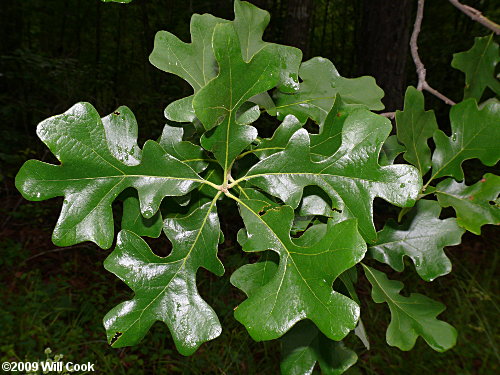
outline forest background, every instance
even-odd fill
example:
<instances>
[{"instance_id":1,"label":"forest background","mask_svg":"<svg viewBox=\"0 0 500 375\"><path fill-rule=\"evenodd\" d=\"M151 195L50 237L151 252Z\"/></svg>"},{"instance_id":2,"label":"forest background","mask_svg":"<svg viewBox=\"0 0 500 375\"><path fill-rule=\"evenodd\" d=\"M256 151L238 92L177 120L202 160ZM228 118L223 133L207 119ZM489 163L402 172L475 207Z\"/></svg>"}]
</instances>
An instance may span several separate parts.
<instances>
[{"instance_id":1,"label":"forest background","mask_svg":"<svg viewBox=\"0 0 500 375\"><path fill-rule=\"evenodd\" d=\"M36 136L36 125L43 119L63 112L78 101L90 101L103 116L126 104L133 110L140 125L139 142L159 136L164 124L163 109L169 103L190 93L187 83L152 66L148 60L156 31L168 30L185 41L189 41L189 21L192 13L210 13L222 18L233 19L233 0L136 0L126 6L97 0L25 0L3 2L0 8L0 143L0 264L1 268L0 341L0 360L39 360L59 354L75 362L95 362L100 374L275 374L279 372L279 343L254 343L241 325L233 319L232 310L243 298L242 293L231 287L228 278L217 279L202 270L201 294L211 296L211 303L226 328L221 337L202 346L194 356L185 358L176 352L166 327L158 322L139 346L115 350L108 346L101 320L107 310L130 295L130 291L117 279L103 269L102 262L109 253L89 243L56 249L49 239L61 206L51 201L32 203L24 200L14 187L14 175L28 157L55 163L54 158ZM372 348L368 352L354 337L352 344L360 354L358 365L347 374L436 374L498 374L498 281L495 277L500 239L499 228L485 226L481 237L466 233L461 245L446 250L455 268L452 273L435 281L431 288L411 272L403 274L405 284L449 306L442 317L460 331L457 347L443 354L435 353L420 340L414 350L407 352L386 346L384 336L389 317L383 305L362 305ZM304 50L304 61L315 55L329 58L345 78L372 74L385 92L385 111L402 110L404 91L408 85L416 85L417 77L409 49L409 41L416 10L416 0L252 0L254 4L271 12L271 22L264 36L265 40L296 46ZM489 35L489 30L471 20L446 1L427 1L419 41L419 53L427 69L427 82L451 99L460 101L463 89L464 74L450 67L453 53L470 49L475 36ZM220 252L229 274L246 262L234 234L243 224L230 213L235 207L228 206L221 225L228 234ZM447 128L449 105L426 93L426 109L435 109L438 122ZM490 19L500 21L500 8L495 0L469 0L467 4L481 10ZM472 160L463 164L476 177L494 169L484 167ZM370 287L361 279L362 295L369 297ZM164 237L154 248L165 251ZM275 127L268 127L263 135L271 135ZM395 212L381 212L381 216L390 216Z\"/></svg>"}]
</instances>

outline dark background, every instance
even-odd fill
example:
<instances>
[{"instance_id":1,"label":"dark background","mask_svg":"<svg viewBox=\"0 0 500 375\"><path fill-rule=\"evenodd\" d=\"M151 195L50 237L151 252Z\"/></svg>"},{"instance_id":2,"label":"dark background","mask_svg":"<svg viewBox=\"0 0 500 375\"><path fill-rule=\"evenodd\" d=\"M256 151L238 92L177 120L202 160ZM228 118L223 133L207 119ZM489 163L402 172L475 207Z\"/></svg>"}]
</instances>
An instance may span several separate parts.
<instances>
[{"instance_id":1,"label":"dark background","mask_svg":"<svg viewBox=\"0 0 500 375\"><path fill-rule=\"evenodd\" d=\"M0 191L2 202L0 209L0 232L2 299L0 306L0 354L2 360L35 360L45 358L44 349L50 346L53 355L62 352L65 360L94 362L101 373L277 374L279 366L279 343L254 343L232 316L232 310L244 296L229 286L228 277L218 279L200 270L200 290L219 315L225 331L220 338L202 346L194 356L186 358L176 352L165 326L157 323L139 347L116 350L108 347L100 320L111 307L130 296L129 289L102 268L102 261L109 253L87 243L67 248L54 248L49 235L58 217L61 200L33 203L23 200L15 189L13 179L21 164L29 158L56 161L34 133L38 122L50 116L61 113L78 101L90 101L104 117L120 105L127 105L133 110L138 121L140 142L160 135L164 123L163 110L171 101L190 94L190 87L181 79L158 70L148 62L156 31L167 30L189 42L189 21L192 13L210 13L223 18L233 19L232 0L136 0L127 5L88 0L25 0L4 2L0 7ZM412 292L420 291L449 306L442 318L456 326L460 334L457 347L444 354L435 353L419 338L415 349L408 353L386 346L384 336L390 313L384 305L364 304L362 312L373 346L371 351L365 351L355 337L347 341L360 355L359 367L351 374L493 374L498 372L498 319L496 267L500 240L497 228L485 226L482 237L466 234L462 245L446 250L454 265L454 272L429 284L419 280L412 270L396 277L410 285ZM415 68L409 54L408 42L416 9L416 0L254 0L253 3L270 11L272 18L264 40L302 47L306 59L318 55L330 58L343 76L373 75L386 93L386 110L401 109L405 87L416 84ZM431 85L457 102L462 98L463 74L449 67L453 53L469 49L475 36L488 35L488 30L470 20L446 1L427 1L419 46L420 55L428 70L427 79ZM230 217L222 222L228 233L220 252L229 274L246 260L234 238L239 222ZM426 94L426 106L434 109L443 130L448 128L448 106ZM500 8L495 0L467 1L497 22L500 18ZM370 289L361 279L359 292L368 302ZM483 172L472 161L464 165L473 175ZM229 213L234 207L221 207Z\"/></svg>"}]
</instances>

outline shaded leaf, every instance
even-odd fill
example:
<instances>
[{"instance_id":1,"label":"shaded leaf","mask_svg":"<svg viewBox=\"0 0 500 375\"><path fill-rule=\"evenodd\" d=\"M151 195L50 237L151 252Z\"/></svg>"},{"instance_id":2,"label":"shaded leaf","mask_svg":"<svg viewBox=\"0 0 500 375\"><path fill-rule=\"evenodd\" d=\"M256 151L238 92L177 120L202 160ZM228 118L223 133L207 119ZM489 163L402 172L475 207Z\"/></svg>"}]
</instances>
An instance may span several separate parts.
<instances>
[{"instance_id":1,"label":"shaded leaf","mask_svg":"<svg viewBox=\"0 0 500 375\"><path fill-rule=\"evenodd\" d=\"M154 215L164 197L184 195L204 181L186 164L169 155L160 145L153 141L147 141L143 147L141 164L135 165L137 155L135 143L130 141L130 135L136 133L135 124L124 122L123 137L119 137L120 131L106 131L97 111L89 103L79 103L60 115L52 117L40 123L37 128L37 134L62 164L54 165L32 160L25 163L16 177L16 186L26 199L38 201L60 196L65 197L61 213L53 233L53 242L59 246L68 246L85 241L92 241L102 248L110 248L114 236L113 219L111 204L122 191L129 187L133 187L138 191L142 215L147 218ZM112 134L118 138L106 139L106 133ZM111 124L105 120L106 126Z\"/></svg>"},{"instance_id":2,"label":"shaded leaf","mask_svg":"<svg viewBox=\"0 0 500 375\"><path fill-rule=\"evenodd\" d=\"M476 37L473 45L471 49L467 51L454 54L451 66L464 72L466 76L466 83L464 93L464 99L470 98L474 98L479 102L485 89L489 87L496 95L500 95L500 83L495 76L495 68L500 59L498 44L494 40L493 34L483 37Z\"/></svg>"},{"instance_id":3,"label":"shaded leaf","mask_svg":"<svg viewBox=\"0 0 500 375\"><path fill-rule=\"evenodd\" d=\"M195 172L199 173L203 171L207 166L208 157L207 156L202 148L188 141L182 141L184 129L179 127L174 127L167 124L164 127L162 134L159 140L159 143L167 153L183 162L188 164Z\"/></svg>"},{"instance_id":4,"label":"shaded leaf","mask_svg":"<svg viewBox=\"0 0 500 375\"><path fill-rule=\"evenodd\" d=\"M357 359L356 353L347 347L341 342L331 340L326 337L309 321L304 321L296 324L282 339L283 344L282 355L282 361L280 366L282 375L296 375L311 374L317 361L320 365L322 374L329 375L338 375L342 374L349 368L356 363Z\"/></svg>"},{"instance_id":5,"label":"shaded leaf","mask_svg":"<svg viewBox=\"0 0 500 375\"><path fill-rule=\"evenodd\" d=\"M417 337L421 336L431 348L439 352L446 351L455 345L456 341L457 333L454 327L447 323L436 318L441 313L446 309L444 305L425 296L417 293L413 293L408 297L400 296L400 292L403 287L403 283L393 280L389 280L383 272L378 271L363 264L366 276L372 286L372 297L375 303L387 303L391 312L391 321L387 329L386 336L386 340L389 345L395 346L404 351L411 350L415 344Z\"/></svg>"},{"instance_id":6,"label":"shaded leaf","mask_svg":"<svg viewBox=\"0 0 500 375\"><path fill-rule=\"evenodd\" d=\"M432 159L432 179L447 176L451 176L458 180L462 180L464 176L461 166L462 162L469 159L478 158L483 164L491 166L497 163L500 159L500 102L489 102L482 110L478 109L476 101L471 98L452 107L450 111L451 127L451 137L447 137L443 131L437 130L433 136L436 147Z\"/></svg>"},{"instance_id":7,"label":"shaded leaf","mask_svg":"<svg viewBox=\"0 0 500 375\"><path fill-rule=\"evenodd\" d=\"M139 200L137 194L134 192L128 192L123 201L123 214L121 224L121 229L129 231L134 233L141 237L144 236L155 238L159 237L163 227L163 221L159 210L151 218L145 218L141 213Z\"/></svg>"},{"instance_id":8,"label":"shaded leaf","mask_svg":"<svg viewBox=\"0 0 500 375\"><path fill-rule=\"evenodd\" d=\"M482 226L486 224L500 224L500 206L497 200L500 193L500 177L493 174L487 173L480 181L475 184L468 186L464 183L459 183L450 178L439 183L436 187L435 193L438 199L439 203L442 207L453 207L456 213L458 225L475 234L480 235Z\"/></svg>"},{"instance_id":9,"label":"shaded leaf","mask_svg":"<svg viewBox=\"0 0 500 375\"><path fill-rule=\"evenodd\" d=\"M431 167L431 152L427 142L438 128L434 113L433 111L425 111L424 106L424 97L422 92L412 87L408 87L405 96L404 111L396 111L397 138L406 148L404 155L405 160L417 167L423 176Z\"/></svg>"},{"instance_id":10,"label":"shaded leaf","mask_svg":"<svg viewBox=\"0 0 500 375\"><path fill-rule=\"evenodd\" d=\"M282 122L275 131L271 138L266 138L262 139L256 148L252 151L255 155L261 159L263 159L275 153L283 150L291 137L296 131L302 127L302 123L297 120L295 116L289 115L284 118Z\"/></svg>"},{"instance_id":11,"label":"shaded leaf","mask_svg":"<svg viewBox=\"0 0 500 375\"><path fill-rule=\"evenodd\" d=\"M392 135L387 138L382 147L379 159L379 163L381 166L392 165L397 156L406 150L406 148L398 142L396 135Z\"/></svg>"},{"instance_id":12,"label":"shaded leaf","mask_svg":"<svg viewBox=\"0 0 500 375\"><path fill-rule=\"evenodd\" d=\"M276 98L276 105L279 119L293 113L303 124L309 118L320 124L322 124L333 105L336 95L340 95L346 104L359 105L375 110L380 110L384 108L381 99L384 95L382 90L377 86L373 77L362 77L351 79L342 77L329 59L315 57L301 64L299 75L302 80L299 90L295 94L277 93Z\"/></svg>"},{"instance_id":13,"label":"shaded leaf","mask_svg":"<svg viewBox=\"0 0 500 375\"><path fill-rule=\"evenodd\" d=\"M368 111L355 111L357 121L345 121L342 134L342 144L334 155L317 163L311 160L310 142L308 133L303 129L298 130L293 136L284 151L275 154L261 161L251 168L241 181L246 181L277 197L290 206L297 207L301 199L303 188L309 185L316 185L325 191L331 199L332 207L342 212L341 218L357 218L360 232L368 242L377 239L372 217L373 198L380 197L399 206L413 206L421 186L420 176L415 168L407 165L395 165L380 167L378 163L378 156L383 143L391 128L389 120Z\"/></svg>"},{"instance_id":14,"label":"shaded leaf","mask_svg":"<svg viewBox=\"0 0 500 375\"><path fill-rule=\"evenodd\" d=\"M325 119L324 124L321 126L319 134L310 134L311 150L316 162L332 155L337 151L341 144L342 138L342 131L344 124L346 121L351 123L359 121L359 114L363 119L364 111L356 113L356 109L351 108L344 103L339 95L337 95L332 108Z\"/></svg>"},{"instance_id":15,"label":"shaded leaf","mask_svg":"<svg viewBox=\"0 0 500 375\"><path fill-rule=\"evenodd\" d=\"M231 284L244 292L249 297L260 289L263 286L272 280L278 269L278 258L275 253L268 251L270 252L265 252L258 262L244 265L237 269L231 276L230 280Z\"/></svg>"},{"instance_id":16,"label":"shaded leaf","mask_svg":"<svg viewBox=\"0 0 500 375\"><path fill-rule=\"evenodd\" d=\"M366 250L366 245L357 231L355 219L336 224L328 224L324 236L308 236L307 232L303 235L307 240L291 240L290 234L294 215L292 207L286 206L269 210L261 216L259 212L262 202L250 200L242 200L232 197L238 201L240 210L246 229L238 234L238 240L244 251L258 252L271 249L280 255L278 270L269 282L257 290L235 310L235 318L245 326L252 337L258 341L275 339L281 336L297 322L307 318L312 320L327 337L338 340L344 337L356 324L359 314L359 308L356 303L332 289L333 280L346 269L351 267L362 259Z\"/></svg>"},{"instance_id":17,"label":"shaded leaf","mask_svg":"<svg viewBox=\"0 0 500 375\"><path fill-rule=\"evenodd\" d=\"M168 326L178 350L182 355L191 355L202 343L220 335L221 327L215 312L199 295L196 285L196 274L199 267L203 267L217 275L223 275L224 269L216 254L220 230L214 200L197 209L187 216L179 218L170 218L165 220L165 232L173 244L172 254L165 258L157 257L150 249L146 242L132 232L124 231L119 233L117 247L104 262L105 268L119 277L135 292L134 298L115 306L103 319L109 341L114 348L138 344L156 321L162 321Z\"/></svg>"},{"instance_id":18,"label":"shaded leaf","mask_svg":"<svg viewBox=\"0 0 500 375\"><path fill-rule=\"evenodd\" d=\"M457 225L455 218L449 218L444 220L438 219L442 209L436 201L426 200L420 200L405 218L405 222L401 226L389 219L382 231L378 232L378 238L376 243L370 246L369 250L371 255L378 261L388 264L394 269L399 272L403 271L404 267L403 259L405 255L411 258L415 265L418 274L426 281L431 281L440 276L447 274L451 271L451 262L442 249L446 246L459 245L464 230Z\"/></svg>"}]
</instances>

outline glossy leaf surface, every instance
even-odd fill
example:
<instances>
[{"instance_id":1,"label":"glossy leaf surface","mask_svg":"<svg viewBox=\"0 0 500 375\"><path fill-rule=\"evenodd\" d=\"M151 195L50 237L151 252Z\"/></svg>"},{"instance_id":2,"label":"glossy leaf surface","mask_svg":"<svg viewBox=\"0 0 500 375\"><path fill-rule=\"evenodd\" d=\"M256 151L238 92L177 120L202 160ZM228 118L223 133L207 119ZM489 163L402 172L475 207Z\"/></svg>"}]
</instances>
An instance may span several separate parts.
<instances>
[{"instance_id":1,"label":"glossy leaf surface","mask_svg":"<svg viewBox=\"0 0 500 375\"><path fill-rule=\"evenodd\" d=\"M159 69L176 75L187 81L192 87L195 93L209 82L217 73L217 66L212 47L212 38L216 24L227 22L226 20L207 14L200 15L194 14L191 19L190 27L191 35L191 43L185 43L169 32L165 31L160 31L155 35L154 48L149 58L150 62ZM192 109L192 96L171 103L167 108L165 112L166 117L172 121L189 122L194 119L194 112Z\"/></svg>"},{"instance_id":2,"label":"glossy leaf surface","mask_svg":"<svg viewBox=\"0 0 500 375\"><path fill-rule=\"evenodd\" d=\"M405 96L404 111L396 111L396 115L397 135L398 139L406 148L404 155L405 160L417 167L423 176L431 167L431 152L427 142L438 128L434 113L433 111L425 111L424 106L424 97L422 92L417 90L413 87L409 87L406 92Z\"/></svg>"},{"instance_id":3,"label":"glossy leaf surface","mask_svg":"<svg viewBox=\"0 0 500 375\"><path fill-rule=\"evenodd\" d=\"M134 298L118 305L105 316L104 323L111 346L118 347L134 345L141 340L156 321L163 321L169 328L177 348L181 354L190 355L204 342L217 337L221 332L221 327L215 312L199 295L196 285L196 272L200 266L218 275L223 275L224 269L216 254L220 230L214 199L184 217L165 220L165 232L173 244L172 254L165 258L157 257L142 239L133 233L126 231L120 232L116 248L104 263L105 268L119 277L135 292Z\"/></svg>"},{"instance_id":4,"label":"glossy leaf surface","mask_svg":"<svg viewBox=\"0 0 500 375\"><path fill-rule=\"evenodd\" d=\"M311 374L315 366L319 362L323 374L341 374L358 360L356 353L345 347L342 342L333 341L325 337L312 322L306 320L298 323L289 330L281 339L283 347L282 352L281 373L285 375L294 375ZM266 252L258 262L245 265L236 270L231 277L231 283L235 286L244 291L247 296L251 296L261 287L271 281L278 269L278 262L271 252Z\"/></svg>"},{"instance_id":5,"label":"glossy leaf surface","mask_svg":"<svg viewBox=\"0 0 500 375\"><path fill-rule=\"evenodd\" d=\"M187 193L204 181L188 165L169 155L160 145L153 141L146 142L142 151L140 164L137 164L138 151L131 139L132 135L137 132L135 121L124 112L116 112L110 116L119 116L124 124L123 132L105 130L112 122L102 120L96 110L89 103L78 103L63 114L49 118L38 125L37 133L40 138L60 161L61 165L54 165L32 160L25 163L16 177L16 186L26 199L38 201L60 196L65 197L61 213L53 234L53 240L56 245L67 246L86 241L92 241L102 248L110 248L114 235L111 204L122 191L129 187L137 188L142 214L146 217L152 217L158 209L162 199L166 196L179 196ZM108 139L107 134L114 134L113 138Z\"/></svg>"},{"instance_id":6,"label":"glossy leaf surface","mask_svg":"<svg viewBox=\"0 0 500 375\"><path fill-rule=\"evenodd\" d=\"M342 211L342 218L357 218L361 234L368 241L376 240L376 234L372 219L372 204L374 197L380 197L396 205L405 206L413 205L421 186L420 178L417 170L411 166L403 165L379 166L378 157L381 148L390 130L389 120L366 111L356 112L358 121L349 122L345 121L342 133L342 144L333 156L317 163L312 161L309 134L303 129L298 130L291 139L284 151L275 154L261 161L249 170L241 180L246 180L280 199L293 207L298 207L304 186L316 185L323 189L331 199L332 207Z\"/></svg>"},{"instance_id":7,"label":"glossy leaf surface","mask_svg":"<svg viewBox=\"0 0 500 375\"><path fill-rule=\"evenodd\" d=\"M321 57L316 57L302 63L298 74L302 80L299 90L293 94L278 93L276 97L276 106L280 119L289 114L293 114L303 123L309 118L320 124L322 124L333 105L336 95L340 94L345 104L360 105L375 110L380 110L384 108L382 103L383 91L377 86L373 77L362 77L351 79L345 78L341 76L331 61Z\"/></svg>"},{"instance_id":8,"label":"glossy leaf surface","mask_svg":"<svg viewBox=\"0 0 500 375\"><path fill-rule=\"evenodd\" d=\"M302 50L293 47L266 42L261 39L265 29L269 23L270 17L268 12L257 7L249 2L236 0L234 6L235 19L233 23L238 36L241 48L241 53L244 61L248 62L262 49L266 47L272 49L274 54L280 59L279 85L279 89L284 92L293 92L297 90L299 86L298 72L302 57Z\"/></svg>"},{"instance_id":9,"label":"glossy leaf surface","mask_svg":"<svg viewBox=\"0 0 500 375\"><path fill-rule=\"evenodd\" d=\"M163 222L160 210L151 217L146 219L141 213L140 208L140 203L137 194L134 192L129 192L123 201L123 214L121 224L121 229L130 231L140 236L145 236L155 238L159 237L162 231L163 226Z\"/></svg>"},{"instance_id":10,"label":"glossy leaf surface","mask_svg":"<svg viewBox=\"0 0 500 375\"><path fill-rule=\"evenodd\" d=\"M405 222L399 226L391 219L378 234L377 242L369 247L370 254L377 260L388 264L397 271L401 272L404 268L403 257L407 256L411 258L419 275L426 281L430 281L451 271L451 262L442 249L446 246L459 245L464 230L457 225L455 218L439 219L441 208L436 201L420 200L405 218Z\"/></svg>"},{"instance_id":11,"label":"glossy leaf surface","mask_svg":"<svg viewBox=\"0 0 500 375\"><path fill-rule=\"evenodd\" d=\"M498 198L500 193L500 177L492 174L487 173L480 181L468 187L465 182L459 183L451 179L447 179L439 183L436 187L436 193L439 203L443 207L453 207L456 213L457 218L457 222L460 226L473 233L479 235L481 234L481 227L486 224L500 224L500 207L498 202Z\"/></svg>"},{"instance_id":12,"label":"glossy leaf surface","mask_svg":"<svg viewBox=\"0 0 500 375\"><path fill-rule=\"evenodd\" d=\"M468 159L477 158L485 165L492 166L500 160L500 102L489 102L482 109L478 108L475 100L469 99L452 107L450 111L451 129L452 136L448 137L441 129L436 131L433 138L436 146L432 159L432 178L451 176L458 180L462 180L464 176L461 166L462 162Z\"/></svg>"},{"instance_id":13,"label":"glossy leaf surface","mask_svg":"<svg viewBox=\"0 0 500 375\"><path fill-rule=\"evenodd\" d=\"M475 38L474 44L470 50L454 54L451 66L465 73L466 79L466 84L464 92L464 99L471 98L475 98L479 103L485 89L489 87L496 95L500 95L500 83L495 75L495 68L500 59L498 44L494 40L493 34L488 36Z\"/></svg>"},{"instance_id":14,"label":"glossy leaf surface","mask_svg":"<svg viewBox=\"0 0 500 375\"><path fill-rule=\"evenodd\" d=\"M236 117L238 109L249 99L255 95L275 87L279 79L279 58L275 56L271 48L265 47L255 54L250 62L246 63L242 58L237 34L231 24L221 24L216 27L214 34L213 46L216 58L219 65L219 74L196 94L193 103L197 118L202 122L207 130L215 127L212 132L205 133L200 141L204 148L212 152L226 172L234 160L257 136L257 130L251 126L236 124Z\"/></svg>"},{"instance_id":15,"label":"glossy leaf surface","mask_svg":"<svg viewBox=\"0 0 500 375\"><path fill-rule=\"evenodd\" d=\"M329 223L322 236L305 233L301 238L292 240L290 235L293 219L293 211L289 205L269 210L263 215L259 214L263 206L262 201L248 200L238 200L241 214L245 224L245 230L238 233L238 240L244 251L258 252L270 249L276 252L280 257L278 269L268 283L258 289L246 300L235 309L235 318L244 324L251 336L258 341L279 338L297 322L307 318L313 321L327 337L338 340L343 338L356 324L359 314L359 308L355 302L331 289L333 281L341 273L361 260L366 250L366 245L357 231L355 219L336 224Z\"/></svg>"},{"instance_id":16,"label":"glossy leaf surface","mask_svg":"<svg viewBox=\"0 0 500 375\"><path fill-rule=\"evenodd\" d=\"M372 297L375 303L387 303L391 312L391 321L387 329L386 336L387 343L392 346L395 346L404 351L411 350L415 344L417 337L421 336L431 348L439 352L446 351L455 345L457 334L456 330L449 324L436 318L445 309L444 305L425 296L417 293L413 293L408 297L401 296L400 292L403 287L403 283L393 280L388 279L384 273L363 265L366 276L372 286Z\"/></svg>"}]
</instances>

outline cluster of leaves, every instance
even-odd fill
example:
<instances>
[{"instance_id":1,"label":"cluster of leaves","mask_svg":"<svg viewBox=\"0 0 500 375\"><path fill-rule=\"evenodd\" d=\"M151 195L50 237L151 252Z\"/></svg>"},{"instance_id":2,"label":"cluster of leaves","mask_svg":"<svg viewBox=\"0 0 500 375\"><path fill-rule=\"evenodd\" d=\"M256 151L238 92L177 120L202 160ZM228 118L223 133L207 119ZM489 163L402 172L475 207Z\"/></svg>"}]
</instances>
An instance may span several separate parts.
<instances>
[{"instance_id":1,"label":"cluster of leaves","mask_svg":"<svg viewBox=\"0 0 500 375\"><path fill-rule=\"evenodd\" d=\"M423 280L430 281L451 271L451 265L442 248L458 244L465 229L479 235L482 224L500 222L498 203L499 177L489 174L472 186L465 186L461 162L475 157L490 166L500 159L499 104L495 99L476 105L486 87L499 89L493 74L499 51L491 38L479 38L471 51L456 55L453 65L467 73L466 99L450 110L452 137L439 130L433 113L424 109L423 94L412 87L407 90L404 110L396 114L397 135L388 136L393 128L389 120L370 111L382 109L382 91L371 77L343 78L329 60L318 57L302 63L301 50L261 40L270 14L246 2L236 0L234 21L194 14L191 20L191 43L185 43L167 31L158 31L149 61L158 68L183 78L193 87L193 94L169 104L165 110L167 123L159 140L148 140L141 149L137 143L137 123L131 110L124 106L102 119L89 103L78 103L63 114L49 118L38 125L37 134L62 164L53 165L30 159L17 174L16 185L26 199L43 200L63 195L65 201L52 237L55 244L63 247L90 240L105 250L111 247L115 238L112 205L116 199L123 201L123 216L115 247L103 265L133 289L135 297L114 307L104 318L108 339L115 348L137 344L157 320L168 325L178 351L188 356L202 344L220 335L222 328L215 312L197 291L196 271L201 267L219 276L225 272L216 250L223 238L216 208L222 198L235 200L245 226L237 235L243 251L261 253L259 261L241 267L231 277L231 282L249 297L235 308L235 317L255 340L283 339L283 374L309 374L318 361L324 373L340 374L356 362L357 356L340 341L353 330L368 345L360 315L359 301L355 287L360 268L371 284L373 301L387 304L393 317L387 331L387 343L403 350L411 349L419 335L436 351L444 351L455 345L456 329L437 318L445 306L420 294L401 295L402 283L361 262L367 256L403 272L405 255L411 259ZM400 225L390 220L378 234L373 223L373 200L378 197L402 208ZM174 246L168 257L156 256L142 237L159 237L162 230ZM271 138L261 138L253 125L261 116L276 117L281 123ZM458 218L440 219L441 207L453 206ZM309 133L304 126L308 120L319 124L319 133ZM393 164L400 153L409 164ZM427 144L429 137L434 137L434 152ZM423 185L422 176L431 175ZM430 184L444 177L436 186Z\"/></svg>"}]
</instances>

